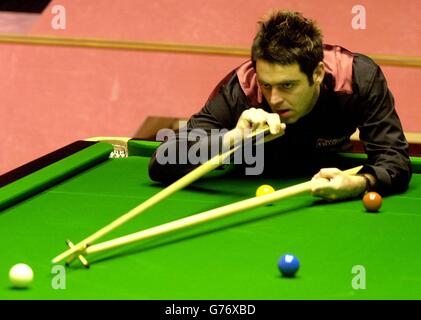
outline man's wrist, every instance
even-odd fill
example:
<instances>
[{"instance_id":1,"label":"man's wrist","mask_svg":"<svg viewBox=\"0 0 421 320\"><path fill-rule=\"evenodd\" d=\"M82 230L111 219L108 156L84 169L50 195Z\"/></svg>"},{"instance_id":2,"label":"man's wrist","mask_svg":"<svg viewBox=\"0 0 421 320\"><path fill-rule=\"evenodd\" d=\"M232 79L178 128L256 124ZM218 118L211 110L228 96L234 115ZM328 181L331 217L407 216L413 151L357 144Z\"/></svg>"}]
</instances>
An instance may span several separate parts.
<instances>
[{"instance_id":1,"label":"man's wrist","mask_svg":"<svg viewBox=\"0 0 421 320\"><path fill-rule=\"evenodd\" d=\"M359 174L356 176L362 177L365 181L365 187L363 193L366 193L374 190L375 180L375 179L372 175L368 174Z\"/></svg>"}]
</instances>

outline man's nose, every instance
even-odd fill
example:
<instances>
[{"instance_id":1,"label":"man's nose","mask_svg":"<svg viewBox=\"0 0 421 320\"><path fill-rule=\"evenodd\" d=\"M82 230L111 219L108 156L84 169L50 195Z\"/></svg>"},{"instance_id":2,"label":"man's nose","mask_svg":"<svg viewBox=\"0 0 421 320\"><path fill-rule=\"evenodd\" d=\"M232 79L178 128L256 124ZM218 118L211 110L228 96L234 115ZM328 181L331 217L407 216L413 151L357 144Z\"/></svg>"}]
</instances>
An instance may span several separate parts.
<instances>
[{"instance_id":1,"label":"man's nose","mask_svg":"<svg viewBox=\"0 0 421 320\"><path fill-rule=\"evenodd\" d=\"M270 96L270 100L269 103L273 106L281 105L282 104L284 100L281 94L280 93L276 88L272 88Z\"/></svg>"}]
</instances>

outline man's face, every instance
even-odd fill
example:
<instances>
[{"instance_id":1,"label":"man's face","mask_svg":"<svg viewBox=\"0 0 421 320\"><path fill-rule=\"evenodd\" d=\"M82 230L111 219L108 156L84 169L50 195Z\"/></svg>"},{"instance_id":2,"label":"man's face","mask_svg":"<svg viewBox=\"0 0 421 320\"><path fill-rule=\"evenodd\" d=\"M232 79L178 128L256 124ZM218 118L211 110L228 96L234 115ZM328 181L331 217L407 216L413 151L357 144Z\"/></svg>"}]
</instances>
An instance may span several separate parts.
<instances>
[{"instance_id":1,"label":"man's face","mask_svg":"<svg viewBox=\"0 0 421 320\"><path fill-rule=\"evenodd\" d=\"M318 98L320 90L320 84L323 79L324 73L322 62L316 69L313 75L314 84L310 86L307 76L301 72L298 63L287 65L283 65L276 63L272 63L261 59L256 60L256 69L257 79L261 90L272 111L280 116L282 122L288 124L292 124L310 112L314 106Z\"/></svg>"}]
</instances>

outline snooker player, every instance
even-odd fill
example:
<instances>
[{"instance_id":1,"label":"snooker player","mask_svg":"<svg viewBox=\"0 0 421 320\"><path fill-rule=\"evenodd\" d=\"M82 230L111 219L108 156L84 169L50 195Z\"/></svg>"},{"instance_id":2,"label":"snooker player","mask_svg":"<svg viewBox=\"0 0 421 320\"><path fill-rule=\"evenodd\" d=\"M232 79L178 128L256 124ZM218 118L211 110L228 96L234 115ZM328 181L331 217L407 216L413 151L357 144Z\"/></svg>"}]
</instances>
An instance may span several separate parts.
<instances>
[{"instance_id":1,"label":"snooker player","mask_svg":"<svg viewBox=\"0 0 421 320\"><path fill-rule=\"evenodd\" d=\"M273 174L284 171L290 173L294 168L300 172L306 169L323 168L312 178L320 182L312 191L313 195L330 200L351 198L361 196L364 192L374 190L384 195L405 191L412 175L406 138L394 106L394 100L381 69L368 57L358 53L353 53L341 47L322 43L322 34L314 22L295 12L277 11L271 13L267 19L259 23L259 28L252 45L251 59L245 62L227 75L217 86L202 109L190 118L187 124L187 130L202 129L210 135L211 129L229 129L224 135L224 141L240 136L245 128L259 128L268 124L271 134L280 134L281 137L265 144L264 152L265 170ZM339 169L323 167L334 153L351 150L350 137L358 128L369 161L356 176L343 175ZM157 160L169 144L178 146L182 139L178 136L160 145L152 158L149 167L150 179L166 183L177 180L198 165L191 164L162 164ZM197 143L211 143L209 137ZM188 141L188 149L197 142Z\"/></svg>"}]
</instances>

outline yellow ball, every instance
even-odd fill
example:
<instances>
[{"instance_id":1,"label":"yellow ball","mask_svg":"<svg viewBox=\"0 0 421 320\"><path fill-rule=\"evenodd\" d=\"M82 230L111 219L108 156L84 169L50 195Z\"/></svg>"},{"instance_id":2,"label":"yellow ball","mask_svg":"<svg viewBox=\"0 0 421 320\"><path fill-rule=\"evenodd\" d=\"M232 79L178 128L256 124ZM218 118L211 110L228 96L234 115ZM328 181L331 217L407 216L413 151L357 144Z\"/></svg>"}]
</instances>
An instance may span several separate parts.
<instances>
[{"instance_id":1,"label":"yellow ball","mask_svg":"<svg viewBox=\"0 0 421 320\"><path fill-rule=\"evenodd\" d=\"M272 186L268 185L260 185L256 191L256 195L257 197L266 195L274 192L275 190Z\"/></svg>"}]
</instances>

